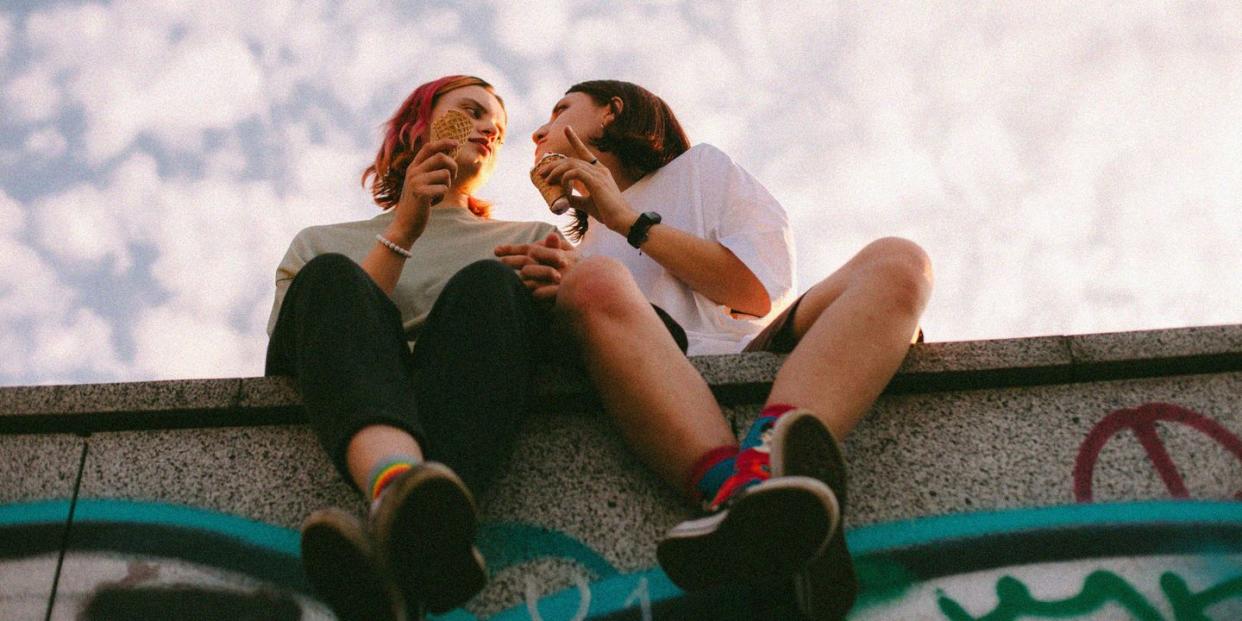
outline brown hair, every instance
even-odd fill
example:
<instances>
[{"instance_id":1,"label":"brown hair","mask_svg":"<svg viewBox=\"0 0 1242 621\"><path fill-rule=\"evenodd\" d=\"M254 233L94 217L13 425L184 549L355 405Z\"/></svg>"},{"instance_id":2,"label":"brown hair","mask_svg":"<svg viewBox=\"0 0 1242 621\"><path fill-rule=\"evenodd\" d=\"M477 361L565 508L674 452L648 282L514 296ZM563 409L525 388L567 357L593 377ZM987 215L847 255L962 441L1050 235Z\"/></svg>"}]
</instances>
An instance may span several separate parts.
<instances>
[{"instance_id":1,"label":"brown hair","mask_svg":"<svg viewBox=\"0 0 1242 621\"><path fill-rule=\"evenodd\" d=\"M424 84L415 89L398 108L394 114L384 125L384 138L374 162L364 170L361 181L365 188L371 179L370 188L375 203L385 209L395 206L400 198L403 188L406 169L425 142L425 134L430 121L431 112L440 96L447 92L469 86L481 86L498 99L503 109L504 103L488 82L474 76L450 75ZM470 211L482 218L489 217L491 204L470 195L468 202Z\"/></svg>"},{"instance_id":2,"label":"brown hair","mask_svg":"<svg viewBox=\"0 0 1242 621\"><path fill-rule=\"evenodd\" d=\"M620 112L614 109L615 117L612 123L606 126L601 137L591 141L591 145L600 151L614 153L627 174L636 180L662 167L689 149L689 139L669 106L662 99L640 86L628 82L612 80L593 80L572 85L565 94L580 92L590 96L597 105L610 105L614 96L622 101ZM588 229L588 218L585 212L574 210L574 221L564 231L572 240L579 241Z\"/></svg>"}]
</instances>

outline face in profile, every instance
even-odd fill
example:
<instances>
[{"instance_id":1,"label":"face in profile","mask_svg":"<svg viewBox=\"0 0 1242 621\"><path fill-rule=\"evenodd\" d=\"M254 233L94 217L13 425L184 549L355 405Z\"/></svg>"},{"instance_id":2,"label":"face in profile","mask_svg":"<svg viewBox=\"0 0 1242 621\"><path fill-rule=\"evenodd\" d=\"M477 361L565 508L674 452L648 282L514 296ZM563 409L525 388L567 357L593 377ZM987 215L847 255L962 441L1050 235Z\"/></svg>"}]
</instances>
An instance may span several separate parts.
<instances>
[{"instance_id":1,"label":"face in profile","mask_svg":"<svg viewBox=\"0 0 1242 621\"><path fill-rule=\"evenodd\" d=\"M537 129L531 136L536 145L535 162L544 154L552 152L573 155L574 151L564 133L565 127L572 127L585 144L590 145L592 140L602 136L604 123L610 113L609 106L597 104L587 93L573 92L564 96L554 105L549 121Z\"/></svg>"},{"instance_id":2,"label":"face in profile","mask_svg":"<svg viewBox=\"0 0 1242 621\"><path fill-rule=\"evenodd\" d=\"M474 128L466 143L460 145L457 156L459 189L467 193L480 186L489 178L495 167L499 150L502 145L507 125L507 117L503 104L490 92L481 86L473 85L452 90L441 94L432 110L431 119L435 119L451 109L460 111L473 121Z\"/></svg>"}]
</instances>

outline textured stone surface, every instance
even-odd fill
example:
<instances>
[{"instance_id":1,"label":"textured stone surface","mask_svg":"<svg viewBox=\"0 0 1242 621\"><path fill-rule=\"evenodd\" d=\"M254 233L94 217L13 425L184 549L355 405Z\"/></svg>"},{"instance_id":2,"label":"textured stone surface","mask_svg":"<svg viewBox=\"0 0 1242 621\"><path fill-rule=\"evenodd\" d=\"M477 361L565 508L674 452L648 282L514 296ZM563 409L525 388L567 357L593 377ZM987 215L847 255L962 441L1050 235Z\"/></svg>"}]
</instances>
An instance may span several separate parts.
<instances>
[{"instance_id":1,"label":"textured stone surface","mask_svg":"<svg viewBox=\"0 0 1242 621\"><path fill-rule=\"evenodd\" d=\"M1101 445L1089 482L1095 502L1170 497L1169 477L1183 483L1190 498L1234 499L1242 489L1242 411L1242 370L1184 375L1094 382L1071 374L1078 366L1213 356L1218 362L1242 351L1237 326L1151 333L928 344L913 348L898 378L952 378L956 384L928 384L884 395L845 445L851 476L849 528L897 520L993 509L1074 504L1075 474L1087 436L1111 413L1161 401L1203 416L1213 433L1175 422L1155 422L1150 435L1168 455L1172 467L1161 475L1133 427L1123 428ZM209 509L293 530L314 508L339 504L359 514L365 509L328 462L306 426L245 423L244 415L297 410L297 395L285 378L245 378L233 380L0 389L0 417L65 413L108 418L140 410L182 426L195 415L209 422L221 412L243 417L241 426L170 430L96 432L86 440L70 435L0 435L0 503L69 496L84 441L90 443L81 491L82 497L133 500ZM626 575L655 566L655 542L666 529L691 513L691 508L636 460L600 412L569 413L543 406L528 421L504 475L491 493L481 499L485 532L517 533L504 543L526 548L519 561L498 559L496 581L467 608L485 614L521 605L529 590L545 595L598 577L590 565ZM695 358L693 362L723 398L726 415L739 433L754 417L783 356L756 354ZM590 403L581 377L544 369L537 385L547 403ZM122 566L105 560L106 576L91 579L87 569L69 564L66 597L84 593L101 580L116 580ZM51 572L44 557L30 557L21 571ZM19 603L0 588L0 619ZM69 559L85 562L85 553L71 547ZM67 603L59 618L72 618L73 606Z\"/></svg>"},{"instance_id":2,"label":"textured stone surface","mask_svg":"<svg viewBox=\"0 0 1242 621\"><path fill-rule=\"evenodd\" d=\"M1073 335L1068 337L1075 361L1081 363L1127 361L1224 354L1228 353L1242 354L1242 325L1223 325L1164 330Z\"/></svg>"},{"instance_id":3,"label":"textured stone surface","mask_svg":"<svg viewBox=\"0 0 1242 621\"><path fill-rule=\"evenodd\" d=\"M1029 506L1047 506L1074 503L1074 467L1084 440L1094 426L1109 413L1154 402L1174 403L1216 421L1234 436L1242 435L1242 414L1237 405L1242 389L1242 373L1226 374L890 397L881 398L873 413L846 442L851 478L851 507L847 522L851 526L932 515ZM1156 423L1173 461L1193 498L1230 499L1242 488L1242 471L1238 458L1204 435L1179 425ZM1166 498L1172 496L1133 433L1123 430L1101 448L1092 479L1095 500Z\"/></svg>"},{"instance_id":4,"label":"textured stone surface","mask_svg":"<svg viewBox=\"0 0 1242 621\"><path fill-rule=\"evenodd\" d=\"M59 550L59 529L67 520L84 439L69 435L0 435L0 511L7 505L10 510L28 503L59 501L43 512L46 526L41 530L52 538L48 542L32 542L30 538L3 531L6 524L0 521L0 550L13 551L13 545L31 544L41 548L43 543L53 548L26 550L29 556L13 559L0 554L0 619L43 619L51 595ZM5 540L6 537L22 537L23 541Z\"/></svg>"},{"instance_id":5,"label":"textured stone surface","mask_svg":"<svg viewBox=\"0 0 1242 621\"><path fill-rule=\"evenodd\" d=\"M902 374L979 371L1019 368L1038 368L1068 365L1072 363L1065 337L1053 336L1015 339L928 343L914 346L898 371Z\"/></svg>"},{"instance_id":6,"label":"textured stone surface","mask_svg":"<svg viewBox=\"0 0 1242 621\"><path fill-rule=\"evenodd\" d=\"M239 379L203 379L147 382L49 386L7 387L0 390L0 410L4 415L67 414L90 412L122 412L196 410L230 407L235 403L239 387Z\"/></svg>"},{"instance_id":7,"label":"textured stone surface","mask_svg":"<svg viewBox=\"0 0 1242 621\"><path fill-rule=\"evenodd\" d=\"M361 502L336 474L310 430L303 426L276 426L165 431L141 431L92 434L81 486L81 497L150 501L197 507L250 518L289 528L297 528L308 513L325 505L339 505L361 512Z\"/></svg>"},{"instance_id":8,"label":"textured stone surface","mask_svg":"<svg viewBox=\"0 0 1242 621\"><path fill-rule=\"evenodd\" d=\"M44 435L0 435L0 504L48 500L66 500L71 498L82 450L85 440L77 436L62 434Z\"/></svg>"}]
</instances>

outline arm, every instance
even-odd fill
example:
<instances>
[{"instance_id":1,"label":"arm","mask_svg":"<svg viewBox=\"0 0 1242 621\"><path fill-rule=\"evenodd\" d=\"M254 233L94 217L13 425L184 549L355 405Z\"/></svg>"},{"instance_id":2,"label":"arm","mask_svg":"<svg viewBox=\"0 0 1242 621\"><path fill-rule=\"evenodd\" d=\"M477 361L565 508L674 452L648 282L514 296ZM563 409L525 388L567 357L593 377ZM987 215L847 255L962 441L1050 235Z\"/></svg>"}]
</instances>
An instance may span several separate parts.
<instances>
[{"instance_id":1,"label":"arm","mask_svg":"<svg viewBox=\"0 0 1242 621\"><path fill-rule=\"evenodd\" d=\"M764 286L750 269L729 250L720 243L704 239L661 222L650 229L647 241L642 244L641 251L666 269L669 273L714 302L743 313L758 316L765 316L771 308L771 300ZM628 212L620 219L606 226L624 237L639 215L626 207Z\"/></svg>"},{"instance_id":2,"label":"arm","mask_svg":"<svg viewBox=\"0 0 1242 621\"><path fill-rule=\"evenodd\" d=\"M771 309L771 299L763 285L750 268L719 242L704 239L666 224L660 224L651 228L648 239L642 246L642 251L691 288L716 303L747 314L763 316ZM570 196L571 205L586 212L616 233L626 236L638 215L624 199L609 169L605 165L588 163L594 157L573 131L567 127L566 134L581 159L567 158L545 172L551 183L579 182L588 190L589 196Z\"/></svg>"},{"instance_id":3,"label":"arm","mask_svg":"<svg viewBox=\"0 0 1242 621\"><path fill-rule=\"evenodd\" d=\"M383 236L398 246L407 249L415 243L425 229L431 205L440 200L447 194L457 170L456 162L446 154L458 144L455 140L446 139L425 145L419 152L406 170L402 194L395 207L396 213L393 221L384 231ZM406 257L388 248L377 239L361 264L362 268L390 298L406 264Z\"/></svg>"}]
</instances>

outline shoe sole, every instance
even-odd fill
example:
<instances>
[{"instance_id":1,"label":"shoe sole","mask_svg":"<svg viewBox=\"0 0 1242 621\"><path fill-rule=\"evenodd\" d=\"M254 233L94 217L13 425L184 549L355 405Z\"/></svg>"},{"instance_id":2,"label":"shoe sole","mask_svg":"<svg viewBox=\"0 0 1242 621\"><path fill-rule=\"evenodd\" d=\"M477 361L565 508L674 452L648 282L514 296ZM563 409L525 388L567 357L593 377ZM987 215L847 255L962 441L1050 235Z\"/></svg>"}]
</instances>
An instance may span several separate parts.
<instances>
[{"instance_id":1,"label":"shoe sole","mask_svg":"<svg viewBox=\"0 0 1242 621\"><path fill-rule=\"evenodd\" d=\"M837 502L830 489L820 481L807 477L784 477L769 479L750 488L725 512L697 520L684 522L671 530L657 546L657 558L667 576L684 591L696 591L731 583L751 583L794 574L820 549L837 524Z\"/></svg>"},{"instance_id":2,"label":"shoe sole","mask_svg":"<svg viewBox=\"0 0 1242 621\"><path fill-rule=\"evenodd\" d=\"M449 468L435 462L426 462L390 484L384 495L393 494L382 502L375 516L376 537L385 566L405 594L407 601L418 602L428 610L439 613L459 607L481 590L486 582L486 571L482 556L473 544L477 526L477 513L473 499L465 485Z\"/></svg>"},{"instance_id":3,"label":"shoe sole","mask_svg":"<svg viewBox=\"0 0 1242 621\"><path fill-rule=\"evenodd\" d=\"M806 411L795 411L781 417L774 428L772 443L772 464L774 476L808 476L823 482L835 493L843 520L847 502L847 483L845 461L839 444L822 422ZM800 613L812 621L833 621L844 619L856 600L859 587L851 556L846 545L843 522L833 532L822 551L811 559L803 569L793 576L793 589Z\"/></svg>"},{"instance_id":4,"label":"shoe sole","mask_svg":"<svg viewBox=\"0 0 1242 621\"><path fill-rule=\"evenodd\" d=\"M338 509L325 509L314 512L304 521L301 531L301 557L304 571L315 592L341 621L405 621L404 604L400 595L380 569L371 551L370 544L358 520L351 515Z\"/></svg>"}]
</instances>

